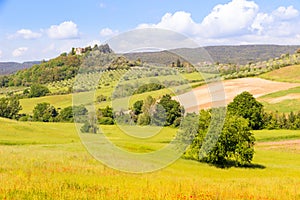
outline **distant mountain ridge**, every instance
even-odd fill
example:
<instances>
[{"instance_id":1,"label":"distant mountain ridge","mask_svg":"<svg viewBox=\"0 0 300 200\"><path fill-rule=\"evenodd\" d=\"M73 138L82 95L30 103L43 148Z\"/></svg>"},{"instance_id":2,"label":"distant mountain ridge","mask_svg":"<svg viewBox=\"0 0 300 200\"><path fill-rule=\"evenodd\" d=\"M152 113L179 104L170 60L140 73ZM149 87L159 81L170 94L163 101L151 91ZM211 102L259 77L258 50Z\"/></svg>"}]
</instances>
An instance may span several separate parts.
<instances>
[{"instance_id":1,"label":"distant mountain ridge","mask_svg":"<svg viewBox=\"0 0 300 200\"><path fill-rule=\"evenodd\" d=\"M20 70L29 68L36 64L40 64L42 62L38 61L29 61L27 62L20 63L14 62L0 62L0 75L6 75L11 74Z\"/></svg>"},{"instance_id":2,"label":"distant mountain ridge","mask_svg":"<svg viewBox=\"0 0 300 200\"><path fill-rule=\"evenodd\" d=\"M225 63L231 63L243 65L252 62L252 63L262 61L264 61L278 57L279 57L283 54L291 54L295 53L299 48L300 50L300 45L237 45L230 45L226 46L209 46L197 48L181 48L168 51L152 52L141 52L124 54L124 56L131 60L141 59L143 61L148 63L152 63L169 64L176 61L178 57L177 55L187 55L191 59L198 57L202 55L203 57L203 52L206 51L205 54L210 56L214 62Z\"/></svg>"}]
</instances>

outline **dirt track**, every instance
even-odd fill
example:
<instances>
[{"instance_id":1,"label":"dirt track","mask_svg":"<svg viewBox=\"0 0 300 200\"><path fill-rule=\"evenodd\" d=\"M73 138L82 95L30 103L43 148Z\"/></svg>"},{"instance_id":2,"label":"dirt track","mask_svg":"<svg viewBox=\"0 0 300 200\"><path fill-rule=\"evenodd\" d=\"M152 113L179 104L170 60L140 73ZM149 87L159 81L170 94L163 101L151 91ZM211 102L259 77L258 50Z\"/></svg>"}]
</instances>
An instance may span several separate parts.
<instances>
[{"instance_id":1,"label":"dirt track","mask_svg":"<svg viewBox=\"0 0 300 200\"><path fill-rule=\"evenodd\" d=\"M281 97L275 98L265 99L263 100L273 104L281 102L285 100L287 100L300 99L300 94L289 94Z\"/></svg>"},{"instance_id":2,"label":"dirt track","mask_svg":"<svg viewBox=\"0 0 300 200\"><path fill-rule=\"evenodd\" d=\"M271 93L295 87L300 86L300 83L288 83L271 81L259 78L244 78L240 79L229 80L217 83L210 84L196 88L191 91L173 98L178 99L184 107L187 112L197 112L201 109L206 109L212 107L218 107L227 104L232 101L235 96L243 92L243 91L247 91L254 95L255 98Z\"/></svg>"},{"instance_id":3,"label":"dirt track","mask_svg":"<svg viewBox=\"0 0 300 200\"><path fill-rule=\"evenodd\" d=\"M265 149L275 149L282 150L280 149L287 151L300 152L300 140L285 140L287 141L283 141L267 142L263 142L257 143L258 147Z\"/></svg>"}]
</instances>

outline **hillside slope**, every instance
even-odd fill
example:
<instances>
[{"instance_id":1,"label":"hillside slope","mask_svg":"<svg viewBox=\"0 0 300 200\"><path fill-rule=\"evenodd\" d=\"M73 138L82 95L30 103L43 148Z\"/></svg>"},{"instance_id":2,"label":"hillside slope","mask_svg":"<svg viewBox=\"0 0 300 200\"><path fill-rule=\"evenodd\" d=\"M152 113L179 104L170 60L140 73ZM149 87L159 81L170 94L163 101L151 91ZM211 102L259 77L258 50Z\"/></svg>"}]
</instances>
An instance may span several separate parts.
<instances>
[{"instance_id":1,"label":"hillside slope","mask_svg":"<svg viewBox=\"0 0 300 200\"><path fill-rule=\"evenodd\" d=\"M292 65L294 66L289 66L279 69L273 71L260 75L260 77L265 79L284 82L300 83L300 65Z\"/></svg>"},{"instance_id":2,"label":"hillside slope","mask_svg":"<svg viewBox=\"0 0 300 200\"><path fill-rule=\"evenodd\" d=\"M40 63L40 61L30 61L28 62L21 63L13 62L0 62L0 75L6 75L11 74L20 70L25 69L32 67L32 66Z\"/></svg>"},{"instance_id":3,"label":"hillside slope","mask_svg":"<svg viewBox=\"0 0 300 200\"><path fill-rule=\"evenodd\" d=\"M271 93L296 87L300 85L299 83L287 83L271 81L258 78L243 78L239 79L228 80L224 81L218 85L206 85L196 88L191 91L173 98L178 99L188 112L197 112L201 109L207 109L211 107L213 101L215 106L222 106L222 99L227 104L231 102L235 96L243 92L243 91L247 91L254 95L255 98ZM190 99L197 99L193 101Z\"/></svg>"},{"instance_id":4,"label":"hillside slope","mask_svg":"<svg viewBox=\"0 0 300 200\"><path fill-rule=\"evenodd\" d=\"M193 60L203 61L207 61L208 54L214 62L225 63L231 63L244 65L245 64L268 60L274 58L279 57L283 54L290 54L295 53L296 50L300 48L300 46L292 46L284 45L286 46L276 45L241 45L239 46L209 46L201 48L184 48L176 49L168 51L155 52L131 53L125 54L126 58L135 60L139 58L144 62L153 63L170 64L178 59L178 55L185 55ZM206 51L204 54L204 50Z\"/></svg>"}]
</instances>

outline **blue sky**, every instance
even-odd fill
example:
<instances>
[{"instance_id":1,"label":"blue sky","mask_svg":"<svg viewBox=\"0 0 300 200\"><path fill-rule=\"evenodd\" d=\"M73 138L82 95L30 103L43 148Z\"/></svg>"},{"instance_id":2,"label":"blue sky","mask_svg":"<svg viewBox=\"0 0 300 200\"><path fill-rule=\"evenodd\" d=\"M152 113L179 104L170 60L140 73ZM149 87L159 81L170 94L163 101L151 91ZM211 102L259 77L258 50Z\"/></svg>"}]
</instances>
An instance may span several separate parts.
<instances>
[{"instance_id":1,"label":"blue sky","mask_svg":"<svg viewBox=\"0 0 300 200\"><path fill-rule=\"evenodd\" d=\"M245 44L300 44L300 0L294 0L212 0L208 1L194 0L147 0L143 1L131 0L89 0L85 1L31 0L0 0L0 61L16 61L39 60L52 58L65 51L69 52L72 47L78 47L103 43L112 36L138 28L159 28L172 30L183 34L193 39L202 46L212 45Z\"/></svg>"}]
</instances>

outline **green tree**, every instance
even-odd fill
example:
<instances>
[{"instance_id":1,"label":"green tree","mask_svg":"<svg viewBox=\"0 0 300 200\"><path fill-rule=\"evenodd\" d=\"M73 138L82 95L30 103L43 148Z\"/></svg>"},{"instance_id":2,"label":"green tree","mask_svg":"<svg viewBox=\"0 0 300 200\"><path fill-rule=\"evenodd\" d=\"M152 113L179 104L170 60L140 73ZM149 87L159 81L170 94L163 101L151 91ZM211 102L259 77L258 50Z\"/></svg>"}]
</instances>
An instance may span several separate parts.
<instances>
[{"instance_id":1,"label":"green tree","mask_svg":"<svg viewBox=\"0 0 300 200\"><path fill-rule=\"evenodd\" d=\"M154 107L154 106L156 102L155 98L151 97L153 96L148 96L145 100L142 107L142 112L138 117L137 124L140 125L149 125L151 121L151 117L153 113Z\"/></svg>"},{"instance_id":2,"label":"green tree","mask_svg":"<svg viewBox=\"0 0 300 200\"><path fill-rule=\"evenodd\" d=\"M143 100L138 100L140 101L137 101L133 104L132 111L130 114L131 115L131 119L136 123L138 119L138 117L142 112L142 108L144 103Z\"/></svg>"},{"instance_id":3,"label":"green tree","mask_svg":"<svg viewBox=\"0 0 300 200\"><path fill-rule=\"evenodd\" d=\"M54 106L52 106L48 103L44 102L42 103L40 103L35 106L33 112L33 119L34 121L51 122L55 121L57 119L55 119L58 114L58 113Z\"/></svg>"},{"instance_id":4,"label":"green tree","mask_svg":"<svg viewBox=\"0 0 300 200\"><path fill-rule=\"evenodd\" d=\"M17 116L19 112L22 108L21 106L18 98L14 96L8 98L4 98L6 97L0 98L0 117L10 118L11 119L15 119Z\"/></svg>"},{"instance_id":5,"label":"green tree","mask_svg":"<svg viewBox=\"0 0 300 200\"><path fill-rule=\"evenodd\" d=\"M45 96L49 93L50 93L49 89L45 86L38 84L33 84L30 88L30 90L28 96L29 98L38 97ZM26 94L26 90L25 88L24 94Z\"/></svg>"},{"instance_id":6,"label":"green tree","mask_svg":"<svg viewBox=\"0 0 300 200\"><path fill-rule=\"evenodd\" d=\"M59 121L66 122L74 122L74 116L78 116L76 118L78 123L79 122L83 120L78 120L82 117L85 117L87 115L88 111L83 105L79 105L81 106L70 106L65 108L60 111L59 116Z\"/></svg>"},{"instance_id":7,"label":"green tree","mask_svg":"<svg viewBox=\"0 0 300 200\"><path fill-rule=\"evenodd\" d=\"M90 116L90 119L85 121L83 125L80 130L83 133L92 133L96 134L98 130L99 129L97 125L96 120L94 117Z\"/></svg>"},{"instance_id":8,"label":"green tree","mask_svg":"<svg viewBox=\"0 0 300 200\"><path fill-rule=\"evenodd\" d=\"M144 103L143 100L138 100L140 101L136 101L133 105L133 106L132 110L135 115L138 115L142 113L142 108Z\"/></svg>"},{"instance_id":9,"label":"green tree","mask_svg":"<svg viewBox=\"0 0 300 200\"><path fill-rule=\"evenodd\" d=\"M98 95L96 99L98 103L105 102L103 101L107 101L107 97L101 94L99 96Z\"/></svg>"},{"instance_id":10,"label":"green tree","mask_svg":"<svg viewBox=\"0 0 300 200\"><path fill-rule=\"evenodd\" d=\"M179 67L183 67L182 66L180 59L178 58L176 62L176 67L181 68Z\"/></svg>"},{"instance_id":11,"label":"green tree","mask_svg":"<svg viewBox=\"0 0 300 200\"><path fill-rule=\"evenodd\" d=\"M158 104L164 108L165 110L166 117L166 121L165 125L168 126L173 125L176 120L181 118L183 116L184 112L184 110L176 100L172 100L171 96L168 94L166 95L164 95L160 100Z\"/></svg>"},{"instance_id":12,"label":"green tree","mask_svg":"<svg viewBox=\"0 0 300 200\"><path fill-rule=\"evenodd\" d=\"M140 114L138 117L137 124L143 126L149 125L151 121L151 120L150 116L144 113Z\"/></svg>"},{"instance_id":13,"label":"green tree","mask_svg":"<svg viewBox=\"0 0 300 200\"><path fill-rule=\"evenodd\" d=\"M235 115L227 114L224 125L217 141L208 152L200 152L208 131L208 126L205 124L209 124L211 119L209 111L201 111L204 115L200 118L199 125L199 130L193 142L187 150L184 157L218 165L225 166L232 162L236 165L245 165L250 164L253 158L254 152L254 145L255 139L253 135L250 131L249 124L248 120L241 117ZM200 158L199 155L206 155Z\"/></svg>"},{"instance_id":14,"label":"green tree","mask_svg":"<svg viewBox=\"0 0 300 200\"><path fill-rule=\"evenodd\" d=\"M97 114L97 116L99 124L107 125L111 125L114 124L114 118L113 109L110 107L108 106L102 109L98 109Z\"/></svg>"},{"instance_id":15,"label":"green tree","mask_svg":"<svg viewBox=\"0 0 300 200\"><path fill-rule=\"evenodd\" d=\"M230 104L228 104L227 111L232 114L235 115L242 117L249 120L249 125L253 130L257 130L263 128L263 117L264 113L263 109L263 105L254 98L253 95L248 92L244 92L236 96Z\"/></svg>"},{"instance_id":16,"label":"green tree","mask_svg":"<svg viewBox=\"0 0 300 200\"><path fill-rule=\"evenodd\" d=\"M111 107L107 106L105 108L101 109L102 108L98 109L97 115L99 118L104 117L108 117L112 118L114 117L113 114L113 109Z\"/></svg>"}]
</instances>

